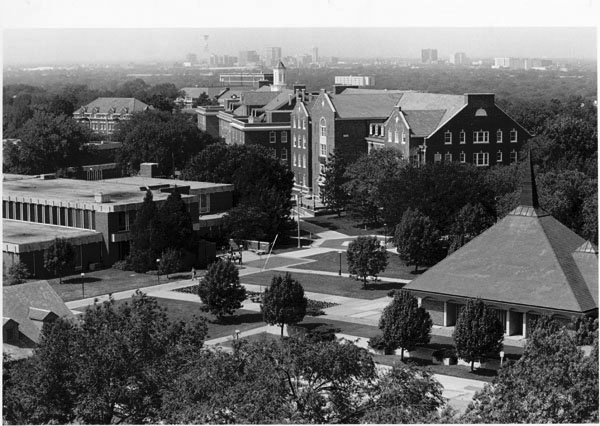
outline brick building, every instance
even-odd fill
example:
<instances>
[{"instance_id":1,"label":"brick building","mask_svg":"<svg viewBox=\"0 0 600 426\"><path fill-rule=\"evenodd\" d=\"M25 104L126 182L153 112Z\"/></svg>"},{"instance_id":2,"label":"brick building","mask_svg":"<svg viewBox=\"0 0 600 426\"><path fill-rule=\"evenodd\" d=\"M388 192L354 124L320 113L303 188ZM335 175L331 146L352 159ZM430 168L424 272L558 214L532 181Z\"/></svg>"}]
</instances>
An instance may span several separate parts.
<instances>
[{"instance_id":1,"label":"brick building","mask_svg":"<svg viewBox=\"0 0 600 426\"><path fill-rule=\"evenodd\" d=\"M79 270L86 270L97 265L109 266L118 260L122 260L129 254L130 236L130 226L134 223L136 213L142 204L146 189L152 189L155 204L160 207L176 185L192 218L193 228L198 237L209 236L218 230L225 212L232 207L233 185L155 178L151 176L157 165L150 163L143 163L139 176L97 181L90 181L63 179L42 179L38 177L18 175L4 175L3 188L3 267L6 269L18 261L24 262L35 277L44 277L46 273L43 267L43 251L58 237L67 238L76 248L75 267Z\"/></svg>"},{"instance_id":2,"label":"brick building","mask_svg":"<svg viewBox=\"0 0 600 426\"><path fill-rule=\"evenodd\" d=\"M114 132L116 124L121 120L126 120L131 118L134 113L146 111L154 108L134 98L113 98L101 97L78 109L73 114L73 118L78 122L88 127L94 132L106 136L110 135Z\"/></svg>"},{"instance_id":3,"label":"brick building","mask_svg":"<svg viewBox=\"0 0 600 426\"><path fill-rule=\"evenodd\" d=\"M596 247L576 234L539 207L531 162L523 183L519 206L493 226L408 284L405 288L419 298L422 306L430 313L434 325L445 327L451 332L461 309L469 298L479 297L494 309L504 326L505 335L526 338L534 320L541 315L550 315L557 320L566 323L574 316L588 315L598 317L598 252Z\"/></svg>"}]
</instances>

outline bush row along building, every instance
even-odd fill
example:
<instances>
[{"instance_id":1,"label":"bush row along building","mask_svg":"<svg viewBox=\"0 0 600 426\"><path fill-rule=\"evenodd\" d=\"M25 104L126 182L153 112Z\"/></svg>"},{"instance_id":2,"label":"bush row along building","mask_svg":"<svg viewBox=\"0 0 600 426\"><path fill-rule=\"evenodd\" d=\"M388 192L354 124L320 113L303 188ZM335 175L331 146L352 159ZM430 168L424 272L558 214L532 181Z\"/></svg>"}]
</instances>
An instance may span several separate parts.
<instances>
[{"instance_id":1,"label":"bush row along building","mask_svg":"<svg viewBox=\"0 0 600 426\"><path fill-rule=\"evenodd\" d=\"M82 271L102 266L111 266L117 261L125 259L130 249L130 227L134 224L136 213L142 203L147 189L152 190L154 202L159 208L176 186L192 218L193 228L198 237L209 236L221 225L223 214L233 206L233 185L154 178L157 164L153 163L143 163L139 176L90 181L53 178L47 175L37 176L14 175L6 174L3 178L3 267L5 271L16 262L23 262L34 277L43 278L48 275L43 266L43 253L57 237L65 238L75 246L75 269Z\"/></svg>"},{"instance_id":2,"label":"bush row along building","mask_svg":"<svg viewBox=\"0 0 600 426\"><path fill-rule=\"evenodd\" d=\"M515 162L519 151L531 134L496 105L494 94L473 94L457 95L426 93L407 90L387 90L360 88L355 86L335 85L333 91L307 92L304 85L294 84L290 90L285 84L285 68L281 62L274 72L275 84L250 91L241 92L237 98L224 99L219 106L197 108L199 129L230 144L259 144L271 149L273 155L287 163L295 175L295 190L318 197L323 183L322 172L329 155L337 149L351 161L373 149L388 147L400 151L401 155L415 164L454 161L484 167Z\"/></svg>"}]
</instances>

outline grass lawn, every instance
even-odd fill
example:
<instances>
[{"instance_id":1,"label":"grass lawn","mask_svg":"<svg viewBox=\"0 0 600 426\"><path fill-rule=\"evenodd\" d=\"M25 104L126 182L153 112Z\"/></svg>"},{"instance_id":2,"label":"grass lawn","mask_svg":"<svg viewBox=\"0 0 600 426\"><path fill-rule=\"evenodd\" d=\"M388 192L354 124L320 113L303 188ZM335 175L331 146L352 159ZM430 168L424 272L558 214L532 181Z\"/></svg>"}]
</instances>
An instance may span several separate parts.
<instances>
[{"instance_id":1,"label":"grass lawn","mask_svg":"<svg viewBox=\"0 0 600 426\"><path fill-rule=\"evenodd\" d=\"M365 299L371 300L386 296L389 291L393 289L400 289L405 285L401 283L379 282L374 283L372 282L368 283L366 289L362 289L362 282L351 278L344 277L297 273L293 272L292 277L301 283L305 291ZM267 271L259 273L240 277L240 281L244 284L250 284L266 286L270 285L272 278L277 275L283 275L285 272L273 271Z\"/></svg>"},{"instance_id":2,"label":"grass lawn","mask_svg":"<svg viewBox=\"0 0 600 426\"><path fill-rule=\"evenodd\" d=\"M200 309L201 304L197 303L161 298L157 298L160 306L167 309L167 314L170 320L187 322L195 315L199 317L203 317L207 319L208 334L206 340L233 335L236 330L245 331L266 325L263 321L262 313L241 309L236 311L234 315L230 317L225 317L222 323L214 323L215 316L209 313L202 312ZM120 300L115 302L117 306L128 301L127 300Z\"/></svg>"},{"instance_id":3,"label":"grass lawn","mask_svg":"<svg viewBox=\"0 0 600 426\"><path fill-rule=\"evenodd\" d=\"M311 224L323 228L352 236L365 235L379 234L383 235L384 231L383 224L375 227L367 225L365 230L365 224L360 224L355 220L351 218L342 212L342 216L338 218L337 214L331 214L309 218L303 218L304 222L308 223L309 225L305 227L306 230L312 232L321 232L314 227L310 227ZM391 233L391 228L386 232Z\"/></svg>"},{"instance_id":4,"label":"grass lawn","mask_svg":"<svg viewBox=\"0 0 600 426\"><path fill-rule=\"evenodd\" d=\"M298 269L308 269L321 271L334 272L338 272L340 263L338 252L328 252L322 254L304 258L315 261L314 262L293 266ZM414 274L414 267L410 267L400 260L398 256L393 254L389 254L388 259L388 265L385 271L379 274L379 276L389 278L396 278L410 280L415 279L418 275ZM342 254L342 273L348 273L348 267L345 250Z\"/></svg>"},{"instance_id":5,"label":"grass lawn","mask_svg":"<svg viewBox=\"0 0 600 426\"><path fill-rule=\"evenodd\" d=\"M158 281L156 275L150 273L146 274L109 268L100 270L86 272L84 280L85 294L86 298L151 286L172 281L177 281L190 278L190 272L170 274L168 281L165 274L160 276L160 281ZM82 293L81 278L79 274L76 275L63 277L63 283L59 284L58 278L48 280L51 286L65 302L82 299Z\"/></svg>"}]
</instances>

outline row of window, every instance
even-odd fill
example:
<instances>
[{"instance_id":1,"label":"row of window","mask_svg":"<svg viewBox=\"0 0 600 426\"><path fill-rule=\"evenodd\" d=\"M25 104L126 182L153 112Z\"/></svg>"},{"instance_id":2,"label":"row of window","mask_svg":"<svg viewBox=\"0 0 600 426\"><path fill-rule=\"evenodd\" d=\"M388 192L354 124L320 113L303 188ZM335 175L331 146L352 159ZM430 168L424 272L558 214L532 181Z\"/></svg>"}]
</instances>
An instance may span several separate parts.
<instances>
[{"instance_id":1,"label":"row of window","mask_svg":"<svg viewBox=\"0 0 600 426\"><path fill-rule=\"evenodd\" d=\"M114 123L101 123L91 122L90 124L90 128L95 131L113 131L114 129Z\"/></svg>"},{"instance_id":2,"label":"row of window","mask_svg":"<svg viewBox=\"0 0 600 426\"><path fill-rule=\"evenodd\" d=\"M305 187L307 186L307 175L303 173L299 173L299 172L294 175L294 180L296 184Z\"/></svg>"},{"instance_id":3,"label":"row of window","mask_svg":"<svg viewBox=\"0 0 600 426\"><path fill-rule=\"evenodd\" d=\"M473 138L472 140L474 144L489 143L489 131L480 130L478 131L473 131ZM444 134L444 140L445 144L452 144L453 140L453 135L451 131L447 130ZM518 143L518 134L516 129L512 129L510 132L510 143ZM463 130L459 132L459 144L466 144L466 132ZM503 134L502 130L497 130L496 135L496 143L503 143Z\"/></svg>"},{"instance_id":4,"label":"row of window","mask_svg":"<svg viewBox=\"0 0 600 426\"><path fill-rule=\"evenodd\" d=\"M269 142L272 143L276 143L276 131L270 131L269 136ZM286 143L288 142L287 133L286 131L281 131L281 143Z\"/></svg>"},{"instance_id":5,"label":"row of window","mask_svg":"<svg viewBox=\"0 0 600 426\"><path fill-rule=\"evenodd\" d=\"M307 168L307 157L305 154L303 155L298 154L298 156L295 152L293 155L293 166L295 166L303 168Z\"/></svg>"},{"instance_id":6,"label":"row of window","mask_svg":"<svg viewBox=\"0 0 600 426\"><path fill-rule=\"evenodd\" d=\"M48 224L87 229L95 229L95 216L93 211L87 210L45 205L7 201L3 200L3 218Z\"/></svg>"},{"instance_id":7,"label":"row of window","mask_svg":"<svg viewBox=\"0 0 600 426\"><path fill-rule=\"evenodd\" d=\"M489 153L481 151L478 153L473 153L473 164L480 166L489 166ZM517 150L512 150L510 153L510 162L513 163L517 161L518 155ZM447 152L444 156L444 162L452 162L453 158L452 153ZM503 162L503 153L499 150L496 154L496 163ZM434 154L434 162L438 163L442 161L442 154L438 152ZM459 163L466 163L466 154L464 151L459 154Z\"/></svg>"},{"instance_id":8,"label":"row of window","mask_svg":"<svg viewBox=\"0 0 600 426\"><path fill-rule=\"evenodd\" d=\"M305 135L298 135L298 137L295 135L293 135L293 147L297 147L299 148L306 149L306 144L307 144Z\"/></svg>"},{"instance_id":9,"label":"row of window","mask_svg":"<svg viewBox=\"0 0 600 426\"><path fill-rule=\"evenodd\" d=\"M300 119L299 117L293 116L292 119L292 127L300 129L300 128L305 129L306 129L306 119L304 118Z\"/></svg>"}]
</instances>

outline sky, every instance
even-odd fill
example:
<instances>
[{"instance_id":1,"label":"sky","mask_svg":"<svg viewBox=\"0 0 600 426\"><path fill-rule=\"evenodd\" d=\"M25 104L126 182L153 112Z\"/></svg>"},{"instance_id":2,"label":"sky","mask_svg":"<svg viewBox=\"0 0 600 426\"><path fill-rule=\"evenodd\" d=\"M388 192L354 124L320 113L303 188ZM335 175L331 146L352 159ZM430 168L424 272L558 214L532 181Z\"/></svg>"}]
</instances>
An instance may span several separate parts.
<instances>
[{"instance_id":1,"label":"sky","mask_svg":"<svg viewBox=\"0 0 600 426\"><path fill-rule=\"evenodd\" d=\"M456 52L464 52L472 58L501 56L596 59L597 54L598 0L504 0L500 1L452 0L423 0L419 2L398 0L305 0L301 2L282 0L230 0L223 2L200 0L145 0L104 0L95 4L73 0L14 0L2 2L2 56L4 65L27 64L53 64L167 61L183 61L187 53L194 53L201 57L210 53L236 55L242 50L255 50L262 53L267 46L280 46L284 56L309 53L313 46L318 46L320 56L355 57L389 57L418 58L422 48L437 48L440 58L447 58Z\"/></svg>"}]
</instances>

